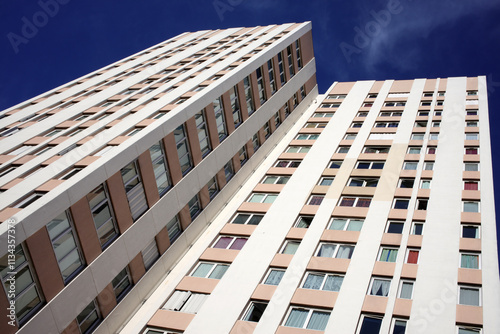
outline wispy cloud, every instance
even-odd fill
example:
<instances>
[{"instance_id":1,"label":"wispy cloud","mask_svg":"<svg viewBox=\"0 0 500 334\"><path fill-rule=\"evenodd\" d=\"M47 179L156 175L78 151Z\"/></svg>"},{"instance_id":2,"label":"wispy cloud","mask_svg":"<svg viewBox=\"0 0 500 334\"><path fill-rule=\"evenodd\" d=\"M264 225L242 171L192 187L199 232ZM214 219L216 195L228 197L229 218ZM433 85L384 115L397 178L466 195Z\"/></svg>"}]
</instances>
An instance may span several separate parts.
<instances>
[{"instance_id":1,"label":"wispy cloud","mask_svg":"<svg viewBox=\"0 0 500 334\"><path fill-rule=\"evenodd\" d=\"M456 1L446 0L427 3L399 0L401 9L399 13L391 15L390 22L385 26L380 28L378 32L370 37L370 44L358 55L367 72L373 73L377 72L377 67L381 64L389 64L399 70L414 70L418 63L419 58L425 50L420 49L415 45L411 46L411 41L423 38L427 39L437 29L446 25L453 25L468 16L475 15L479 16L483 13L494 8L500 8L500 0ZM393 51L406 45L405 57L395 57ZM369 22L364 15L366 22L359 22L357 26L364 29ZM387 8L373 8L374 13ZM372 15L370 19L376 22Z\"/></svg>"}]
</instances>

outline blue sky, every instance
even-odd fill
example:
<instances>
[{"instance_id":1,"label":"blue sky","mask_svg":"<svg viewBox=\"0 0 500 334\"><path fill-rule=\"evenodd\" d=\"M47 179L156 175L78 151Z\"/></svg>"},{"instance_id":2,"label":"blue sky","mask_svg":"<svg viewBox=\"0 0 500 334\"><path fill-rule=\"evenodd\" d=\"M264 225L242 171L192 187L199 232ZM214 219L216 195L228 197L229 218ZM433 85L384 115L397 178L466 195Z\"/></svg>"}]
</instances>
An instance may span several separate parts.
<instances>
[{"instance_id":1,"label":"blue sky","mask_svg":"<svg viewBox=\"0 0 500 334\"><path fill-rule=\"evenodd\" d=\"M493 166L500 166L500 131L495 131L494 124L500 124L500 113L496 112L500 106L500 0L453 1L449 0L369 0L341 1L311 0L307 1L275 0L271 1L243 0L168 1L164 0L123 1L95 0L20 0L12 1L2 0L0 4L0 111L125 57L186 31L312 21L314 46L318 72L317 76L320 92L324 92L334 81L404 79L486 75L488 79L489 106L492 134ZM500 210L500 181L496 185L496 205ZM500 180L500 167L495 167L494 178ZM364 39L360 32L368 33Z\"/></svg>"}]
</instances>

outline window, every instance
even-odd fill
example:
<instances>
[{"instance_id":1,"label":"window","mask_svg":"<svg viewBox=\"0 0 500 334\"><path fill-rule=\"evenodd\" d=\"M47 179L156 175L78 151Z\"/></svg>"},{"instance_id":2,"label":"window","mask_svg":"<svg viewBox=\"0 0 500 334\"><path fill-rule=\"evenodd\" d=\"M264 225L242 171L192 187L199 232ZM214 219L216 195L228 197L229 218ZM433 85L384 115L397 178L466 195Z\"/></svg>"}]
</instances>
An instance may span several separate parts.
<instances>
[{"instance_id":1,"label":"window","mask_svg":"<svg viewBox=\"0 0 500 334\"><path fill-rule=\"evenodd\" d=\"M366 117L368 116L368 112L359 112L357 115L357 117Z\"/></svg>"},{"instance_id":2,"label":"window","mask_svg":"<svg viewBox=\"0 0 500 334\"><path fill-rule=\"evenodd\" d=\"M404 299L412 299L412 296L414 281L402 280L400 284L399 290L398 293L398 297Z\"/></svg>"},{"instance_id":3,"label":"window","mask_svg":"<svg viewBox=\"0 0 500 334\"><path fill-rule=\"evenodd\" d=\"M434 166L434 162L431 162L427 161L425 162L424 163L424 168L422 169L427 170L433 170Z\"/></svg>"},{"instance_id":4,"label":"window","mask_svg":"<svg viewBox=\"0 0 500 334\"><path fill-rule=\"evenodd\" d=\"M410 147L409 146L407 154L408 153L409 154L420 154L421 152L421 147Z\"/></svg>"},{"instance_id":5,"label":"window","mask_svg":"<svg viewBox=\"0 0 500 334\"><path fill-rule=\"evenodd\" d=\"M230 99L232 115L233 115L233 120L235 128L236 128L242 123L242 119L240 107L237 90L237 86L233 86L233 88L229 90Z\"/></svg>"},{"instance_id":6,"label":"window","mask_svg":"<svg viewBox=\"0 0 500 334\"><path fill-rule=\"evenodd\" d=\"M82 312L78 315L76 319L81 333L91 333L97 326L101 320L101 316L95 299L88 304Z\"/></svg>"},{"instance_id":7,"label":"window","mask_svg":"<svg viewBox=\"0 0 500 334\"><path fill-rule=\"evenodd\" d=\"M257 193L256 193L253 193L248 200L248 202L259 203L273 203L278 196L278 194Z\"/></svg>"},{"instance_id":8,"label":"window","mask_svg":"<svg viewBox=\"0 0 500 334\"><path fill-rule=\"evenodd\" d=\"M267 184L286 184L290 178L290 176L268 175L270 176L266 176L262 182L262 183Z\"/></svg>"},{"instance_id":9,"label":"window","mask_svg":"<svg viewBox=\"0 0 500 334\"><path fill-rule=\"evenodd\" d=\"M382 112L378 115L381 117L398 117L402 116L402 112L400 111L396 111L392 112Z\"/></svg>"},{"instance_id":10,"label":"window","mask_svg":"<svg viewBox=\"0 0 500 334\"><path fill-rule=\"evenodd\" d=\"M302 67L302 62L300 48L300 41L298 38L295 42L296 54L297 63L299 71Z\"/></svg>"},{"instance_id":11,"label":"window","mask_svg":"<svg viewBox=\"0 0 500 334\"><path fill-rule=\"evenodd\" d=\"M275 82L274 71L274 65L272 59L270 61L269 59L267 63L268 69L268 73L271 90L271 94L273 94L277 91L276 80Z\"/></svg>"},{"instance_id":12,"label":"window","mask_svg":"<svg viewBox=\"0 0 500 334\"><path fill-rule=\"evenodd\" d=\"M279 111L275 113L274 118L276 128L278 128L281 124L280 112Z\"/></svg>"},{"instance_id":13,"label":"window","mask_svg":"<svg viewBox=\"0 0 500 334\"><path fill-rule=\"evenodd\" d=\"M264 82L263 77L263 72L262 67L260 67L256 69L256 74L257 82L258 94L261 105L267 101Z\"/></svg>"},{"instance_id":14,"label":"window","mask_svg":"<svg viewBox=\"0 0 500 334\"><path fill-rule=\"evenodd\" d=\"M361 128L363 124L363 122L354 122L351 124L351 128Z\"/></svg>"},{"instance_id":15,"label":"window","mask_svg":"<svg viewBox=\"0 0 500 334\"><path fill-rule=\"evenodd\" d=\"M421 106L431 106L432 102L430 101L422 101L421 104Z\"/></svg>"},{"instance_id":16,"label":"window","mask_svg":"<svg viewBox=\"0 0 500 334\"><path fill-rule=\"evenodd\" d=\"M338 103L325 103L321 104L320 108L337 108L341 105Z\"/></svg>"},{"instance_id":17,"label":"window","mask_svg":"<svg viewBox=\"0 0 500 334\"><path fill-rule=\"evenodd\" d=\"M348 186L353 187L376 187L378 183L378 179L376 178L351 178L348 184Z\"/></svg>"},{"instance_id":18,"label":"window","mask_svg":"<svg viewBox=\"0 0 500 334\"><path fill-rule=\"evenodd\" d=\"M334 181L334 177L322 177L319 182L318 185L324 186L328 186L332 185L333 181Z\"/></svg>"},{"instance_id":19,"label":"window","mask_svg":"<svg viewBox=\"0 0 500 334\"><path fill-rule=\"evenodd\" d=\"M481 329L479 328L477 328L463 327L462 326L458 328L458 334L481 334Z\"/></svg>"},{"instance_id":20,"label":"window","mask_svg":"<svg viewBox=\"0 0 500 334\"><path fill-rule=\"evenodd\" d=\"M467 96L477 96L478 94L478 92L477 91L469 90L471 91L467 91Z\"/></svg>"},{"instance_id":21,"label":"window","mask_svg":"<svg viewBox=\"0 0 500 334\"><path fill-rule=\"evenodd\" d=\"M406 104L406 102L402 101L398 101L400 102L385 102L384 106L387 107L394 107L405 106Z\"/></svg>"},{"instance_id":22,"label":"window","mask_svg":"<svg viewBox=\"0 0 500 334\"><path fill-rule=\"evenodd\" d=\"M373 295L387 297L389 292L391 281L390 279L376 278L372 278L369 289L369 295Z\"/></svg>"},{"instance_id":23,"label":"window","mask_svg":"<svg viewBox=\"0 0 500 334\"><path fill-rule=\"evenodd\" d=\"M469 286L459 286L459 304L464 305L479 306L481 305L480 296L480 288Z\"/></svg>"},{"instance_id":24,"label":"window","mask_svg":"<svg viewBox=\"0 0 500 334\"><path fill-rule=\"evenodd\" d=\"M464 171L479 171L479 163L464 163Z\"/></svg>"},{"instance_id":25,"label":"window","mask_svg":"<svg viewBox=\"0 0 500 334\"><path fill-rule=\"evenodd\" d=\"M417 199L417 203L416 210L427 210L428 203L428 199Z\"/></svg>"},{"instance_id":26,"label":"window","mask_svg":"<svg viewBox=\"0 0 500 334\"><path fill-rule=\"evenodd\" d=\"M294 307L292 308L284 325L288 327L302 328L314 330L319 330L323 331L326 327L330 316L330 312L317 310Z\"/></svg>"},{"instance_id":27,"label":"window","mask_svg":"<svg viewBox=\"0 0 500 334\"><path fill-rule=\"evenodd\" d=\"M190 276L196 277L207 278L217 279L221 279L229 267L229 265L227 264L218 263L200 262Z\"/></svg>"},{"instance_id":28,"label":"window","mask_svg":"<svg viewBox=\"0 0 500 334\"><path fill-rule=\"evenodd\" d=\"M243 246L244 246L248 239L248 238L243 237L229 236L222 236L213 244L212 248L230 249L237 250L241 250Z\"/></svg>"},{"instance_id":29,"label":"window","mask_svg":"<svg viewBox=\"0 0 500 334\"><path fill-rule=\"evenodd\" d=\"M202 210L198 194L196 194L188 203L189 210L191 219L195 219L201 211Z\"/></svg>"},{"instance_id":30,"label":"window","mask_svg":"<svg viewBox=\"0 0 500 334\"><path fill-rule=\"evenodd\" d=\"M181 125L176 129L174 130L174 134L176 145L178 155L182 173L184 176L193 166L191 156L189 148L188 140L184 126L185 125Z\"/></svg>"},{"instance_id":31,"label":"window","mask_svg":"<svg viewBox=\"0 0 500 334\"><path fill-rule=\"evenodd\" d=\"M354 250L354 245L341 244L321 243L317 252L315 256L322 257L337 258L350 259Z\"/></svg>"},{"instance_id":32,"label":"window","mask_svg":"<svg viewBox=\"0 0 500 334\"><path fill-rule=\"evenodd\" d=\"M479 148L473 147L467 147L465 150L465 154L468 155L475 155L479 154Z\"/></svg>"},{"instance_id":33,"label":"window","mask_svg":"<svg viewBox=\"0 0 500 334\"><path fill-rule=\"evenodd\" d=\"M252 144L254 152L256 152L259 148L261 144L260 145L260 140L258 134L259 133L257 133L253 135L252 140Z\"/></svg>"},{"instance_id":34,"label":"window","mask_svg":"<svg viewBox=\"0 0 500 334\"><path fill-rule=\"evenodd\" d=\"M221 142L226 138L228 133L227 131L225 118L224 113L224 109L222 101L222 97L219 97L213 101L213 104L216 122L218 135L219 139L219 142Z\"/></svg>"},{"instance_id":35,"label":"window","mask_svg":"<svg viewBox=\"0 0 500 334\"><path fill-rule=\"evenodd\" d=\"M305 122L304 128L325 128L327 124L328 123L321 123L311 122L307 122L306 124Z\"/></svg>"},{"instance_id":36,"label":"window","mask_svg":"<svg viewBox=\"0 0 500 334\"><path fill-rule=\"evenodd\" d=\"M369 207L371 200L371 198L353 197L342 197L340 201L339 206L354 207Z\"/></svg>"},{"instance_id":37,"label":"window","mask_svg":"<svg viewBox=\"0 0 500 334\"><path fill-rule=\"evenodd\" d=\"M229 181L235 174L232 160L229 160L224 166L224 167L226 182L230 182Z\"/></svg>"},{"instance_id":38,"label":"window","mask_svg":"<svg viewBox=\"0 0 500 334\"><path fill-rule=\"evenodd\" d=\"M427 179L422 179L421 181L420 188L423 189L430 189L431 187L431 180Z\"/></svg>"},{"instance_id":39,"label":"window","mask_svg":"<svg viewBox=\"0 0 500 334\"><path fill-rule=\"evenodd\" d=\"M209 198L212 199L216 196L219 191L219 189L216 177L213 177L208 181L207 186L209 194Z\"/></svg>"},{"instance_id":40,"label":"window","mask_svg":"<svg viewBox=\"0 0 500 334\"><path fill-rule=\"evenodd\" d=\"M477 133L466 133L465 135L465 139L468 140L479 140L479 134Z\"/></svg>"},{"instance_id":41,"label":"window","mask_svg":"<svg viewBox=\"0 0 500 334\"><path fill-rule=\"evenodd\" d=\"M419 254L419 250L413 249L408 249L407 254L407 256L406 263L413 264L417 264L418 262Z\"/></svg>"},{"instance_id":42,"label":"window","mask_svg":"<svg viewBox=\"0 0 500 334\"><path fill-rule=\"evenodd\" d=\"M291 254L291 255L295 254L300 244L300 241L286 241L280 253L283 254Z\"/></svg>"},{"instance_id":43,"label":"window","mask_svg":"<svg viewBox=\"0 0 500 334\"><path fill-rule=\"evenodd\" d=\"M394 200L393 204L393 208L396 209L404 209L404 210L408 209L409 201L409 199L402 198L398 198Z\"/></svg>"},{"instance_id":44,"label":"window","mask_svg":"<svg viewBox=\"0 0 500 334\"><path fill-rule=\"evenodd\" d=\"M248 76L244 78L243 82L245 94L246 102L249 117L251 115L252 115L255 110L252 91L250 83L250 77Z\"/></svg>"},{"instance_id":45,"label":"window","mask_svg":"<svg viewBox=\"0 0 500 334\"><path fill-rule=\"evenodd\" d=\"M318 117L323 118L327 117L328 118L333 117L334 113L332 112L317 112L313 114L313 117Z\"/></svg>"},{"instance_id":46,"label":"window","mask_svg":"<svg viewBox=\"0 0 500 334\"><path fill-rule=\"evenodd\" d=\"M478 114L478 110L466 110L466 115L469 116L477 116Z\"/></svg>"},{"instance_id":47,"label":"window","mask_svg":"<svg viewBox=\"0 0 500 334\"><path fill-rule=\"evenodd\" d=\"M294 226L294 227L301 228L308 228L312 222L314 217L312 216L299 216Z\"/></svg>"},{"instance_id":48,"label":"window","mask_svg":"<svg viewBox=\"0 0 500 334\"><path fill-rule=\"evenodd\" d=\"M295 168L299 166L301 161L291 160L278 160L275 166L275 167L290 168Z\"/></svg>"},{"instance_id":49,"label":"window","mask_svg":"<svg viewBox=\"0 0 500 334\"><path fill-rule=\"evenodd\" d=\"M286 151L286 152L291 153L306 153L310 151L311 147L309 146L289 146Z\"/></svg>"},{"instance_id":50,"label":"window","mask_svg":"<svg viewBox=\"0 0 500 334\"><path fill-rule=\"evenodd\" d=\"M210 151L211 150L209 137L206 122L205 114L205 110L202 110L194 115L195 121L197 128L198 137L201 151L202 152L202 156L205 157Z\"/></svg>"},{"instance_id":51,"label":"window","mask_svg":"<svg viewBox=\"0 0 500 334\"><path fill-rule=\"evenodd\" d=\"M44 136L47 137L53 136L63 131L61 130L63 129L56 129L54 130L53 130L45 134Z\"/></svg>"},{"instance_id":52,"label":"window","mask_svg":"<svg viewBox=\"0 0 500 334\"><path fill-rule=\"evenodd\" d=\"M480 238L479 230L479 226L473 225L462 225L462 238Z\"/></svg>"},{"instance_id":53,"label":"window","mask_svg":"<svg viewBox=\"0 0 500 334\"><path fill-rule=\"evenodd\" d=\"M339 146L339 147L336 152L337 153L339 153L344 154L349 152L350 146Z\"/></svg>"},{"instance_id":54,"label":"window","mask_svg":"<svg viewBox=\"0 0 500 334\"><path fill-rule=\"evenodd\" d=\"M112 281L112 285L113 289L117 302L119 302L126 294L130 289L132 285L130 275L126 266Z\"/></svg>"},{"instance_id":55,"label":"window","mask_svg":"<svg viewBox=\"0 0 500 334\"><path fill-rule=\"evenodd\" d=\"M294 139L299 140L316 140L319 136L319 134L300 134Z\"/></svg>"},{"instance_id":56,"label":"window","mask_svg":"<svg viewBox=\"0 0 500 334\"><path fill-rule=\"evenodd\" d=\"M266 139L271 135L271 130L269 121L265 123L263 127L264 135Z\"/></svg>"},{"instance_id":57,"label":"window","mask_svg":"<svg viewBox=\"0 0 500 334\"><path fill-rule=\"evenodd\" d=\"M408 161L404 162L403 166L403 170L416 170L418 165L418 162L411 162Z\"/></svg>"},{"instance_id":58,"label":"window","mask_svg":"<svg viewBox=\"0 0 500 334\"><path fill-rule=\"evenodd\" d=\"M84 168L73 168L68 171L60 176L59 179L62 180L67 180L69 179L76 174L82 170ZM29 174L32 175L34 174Z\"/></svg>"},{"instance_id":59,"label":"window","mask_svg":"<svg viewBox=\"0 0 500 334\"><path fill-rule=\"evenodd\" d=\"M160 256L156 242L154 238L153 239L141 252L141 253L143 260L144 265L146 270L149 270L156 261Z\"/></svg>"},{"instance_id":60,"label":"window","mask_svg":"<svg viewBox=\"0 0 500 334\"><path fill-rule=\"evenodd\" d=\"M264 216L260 214L242 213L238 213L231 223L236 224L237 224L258 225Z\"/></svg>"},{"instance_id":61,"label":"window","mask_svg":"<svg viewBox=\"0 0 500 334\"><path fill-rule=\"evenodd\" d=\"M395 133L370 133L369 138L371 140L393 140L395 135Z\"/></svg>"},{"instance_id":62,"label":"window","mask_svg":"<svg viewBox=\"0 0 500 334\"><path fill-rule=\"evenodd\" d=\"M295 74L293 59L292 52L292 45L291 45L286 48L287 53L287 57L289 69L290 78L294 76Z\"/></svg>"},{"instance_id":63,"label":"window","mask_svg":"<svg viewBox=\"0 0 500 334\"><path fill-rule=\"evenodd\" d=\"M427 127L427 122L425 121L417 121L416 123L415 121L414 127L418 128Z\"/></svg>"},{"instance_id":64,"label":"window","mask_svg":"<svg viewBox=\"0 0 500 334\"><path fill-rule=\"evenodd\" d=\"M0 276L7 296L9 294L9 302L15 302L15 314L17 322L21 325L27 321L42 305L43 301L43 297L41 291L34 278L36 277L35 272L31 267L23 246L20 244L15 247L14 254L9 252L0 259ZM13 289L15 289L14 296L7 292Z\"/></svg>"},{"instance_id":65,"label":"window","mask_svg":"<svg viewBox=\"0 0 500 334\"><path fill-rule=\"evenodd\" d=\"M331 161L329 167L329 168L334 169L339 169L341 167L342 163L342 161Z\"/></svg>"},{"instance_id":66,"label":"window","mask_svg":"<svg viewBox=\"0 0 500 334\"><path fill-rule=\"evenodd\" d=\"M320 205L322 202L324 198L324 195L313 195L309 198L308 203L308 205Z\"/></svg>"},{"instance_id":67,"label":"window","mask_svg":"<svg viewBox=\"0 0 500 334\"><path fill-rule=\"evenodd\" d=\"M280 282L285 272L285 270L277 269L271 269L265 279L263 283L263 284L270 285L278 285Z\"/></svg>"},{"instance_id":68,"label":"window","mask_svg":"<svg viewBox=\"0 0 500 334\"><path fill-rule=\"evenodd\" d=\"M196 293L189 291L184 291L176 290L163 306L162 309L196 314L202 306L205 301L209 295L205 294Z\"/></svg>"},{"instance_id":69,"label":"window","mask_svg":"<svg viewBox=\"0 0 500 334\"><path fill-rule=\"evenodd\" d=\"M353 133L355 134L349 134L349 133L345 135L344 140L354 140L356 138L357 134Z\"/></svg>"},{"instance_id":70,"label":"window","mask_svg":"<svg viewBox=\"0 0 500 334\"><path fill-rule=\"evenodd\" d=\"M118 234L114 219L113 212L107 191L104 184L102 184L90 192L87 197L92 214L94 222L100 242L102 248L105 248Z\"/></svg>"},{"instance_id":71,"label":"window","mask_svg":"<svg viewBox=\"0 0 500 334\"><path fill-rule=\"evenodd\" d=\"M429 140L438 140L439 134L437 133L430 133L429 136Z\"/></svg>"},{"instance_id":72,"label":"window","mask_svg":"<svg viewBox=\"0 0 500 334\"><path fill-rule=\"evenodd\" d=\"M15 208L19 208L22 209L27 207L34 202L39 199L43 196L43 193L34 192L29 195L18 201L13 205Z\"/></svg>"},{"instance_id":73,"label":"window","mask_svg":"<svg viewBox=\"0 0 500 334\"><path fill-rule=\"evenodd\" d=\"M83 268L84 264L83 256L79 248L78 242L71 221L69 212L65 211L46 225L47 230L50 238L63 280L67 282L72 278Z\"/></svg>"},{"instance_id":74,"label":"window","mask_svg":"<svg viewBox=\"0 0 500 334\"><path fill-rule=\"evenodd\" d=\"M137 161L133 161L133 162L129 164L121 169L121 174L127 197L133 220L137 220L148 208L147 202L138 167Z\"/></svg>"},{"instance_id":75,"label":"window","mask_svg":"<svg viewBox=\"0 0 500 334\"><path fill-rule=\"evenodd\" d=\"M340 275L321 273L316 273L308 272L302 284L302 288L307 289L321 290L328 291L339 291L341 287L344 277Z\"/></svg>"},{"instance_id":76,"label":"window","mask_svg":"<svg viewBox=\"0 0 500 334\"><path fill-rule=\"evenodd\" d=\"M266 308L268 304L267 303L259 302L251 302L242 320L246 321L257 322L259 321Z\"/></svg>"},{"instance_id":77,"label":"window","mask_svg":"<svg viewBox=\"0 0 500 334\"><path fill-rule=\"evenodd\" d=\"M410 234L415 235L422 235L423 233L424 223L422 222L413 222L411 227L411 231Z\"/></svg>"},{"instance_id":78,"label":"window","mask_svg":"<svg viewBox=\"0 0 500 334\"><path fill-rule=\"evenodd\" d=\"M471 253L461 253L460 256L461 257L460 264L460 268L475 269L480 269L479 265L480 263L480 258L479 254Z\"/></svg>"},{"instance_id":79,"label":"window","mask_svg":"<svg viewBox=\"0 0 500 334\"><path fill-rule=\"evenodd\" d=\"M169 237L169 240L171 244L179 237L182 232L182 228L179 221L179 220L176 214L166 225Z\"/></svg>"},{"instance_id":80,"label":"window","mask_svg":"<svg viewBox=\"0 0 500 334\"><path fill-rule=\"evenodd\" d=\"M400 179L399 182L399 188L413 188L415 179L411 178L412 179Z\"/></svg>"},{"instance_id":81,"label":"window","mask_svg":"<svg viewBox=\"0 0 500 334\"><path fill-rule=\"evenodd\" d=\"M383 153L388 153L390 149L390 147L383 147L385 146L380 147L368 146L364 148L363 153L376 153L374 154Z\"/></svg>"},{"instance_id":82,"label":"window","mask_svg":"<svg viewBox=\"0 0 500 334\"><path fill-rule=\"evenodd\" d=\"M387 233L401 234L403 230L404 226L404 222L393 221L389 221L386 232Z\"/></svg>"},{"instance_id":83,"label":"window","mask_svg":"<svg viewBox=\"0 0 500 334\"><path fill-rule=\"evenodd\" d=\"M479 212L479 202L463 202L463 211L466 212L471 212L475 213Z\"/></svg>"},{"instance_id":84,"label":"window","mask_svg":"<svg viewBox=\"0 0 500 334\"><path fill-rule=\"evenodd\" d=\"M357 231L360 231L364 222L365 221L357 219L349 218L339 218L333 217L330 222L328 229L333 230Z\"/></svg>"},{"instance_id":85,"label":"window","mask_svg":"<svg viewBox=\"0 0 500 334\"><path fill-rule=\"evenodd\" d=\"M327 99L345 99L346 97L346 95L344 94L331 94L327 96Z\"/></svg>"},{"instance_id":86,"label":"window","mask_svg":"<svg viewBox=\"0 0 500 334\"><path fill-rule=\"evenodd\" d=\"M246 146L243 146L238 152L240 162L240 166L243 166L248 160L248 156L246 148Z\"/></svg>"},{"instance_id":87,"label":"window","mask_svg":"<svg viewBox=\"0 0 500 334\"><path fill-rule=\"evenodd\" d=\"M19 155L28 150L34 147L34 146L27 145L23 145L19 147L8 153L8 155Z\"/></svg>"},{"instance_id":88,"label":"window","mask_svg":"<svg viewBox=\"0 0 500 334\"><path fill-rule=\"evenodd\" d=\"M397 255L398 253L398 249L392 248L386 248L384 247L380 249L378 261L389 262L396 262Z\"/></svg>"},{"instance_id":89,"label":"window","mask_svg":"<svg viewBox=\"0 0 500 334\"><path fill-rule=\"evenodd\" d=\"M378 334L380 331L381 326L382 322L382 318L376 317L367 316L363 315L361 320L361 324L360 329L358 334L373 334L377 333Z\"/></svg>"},{"instance_id":90,"label":"window","mask_svg":"<svg viewBox=\"0 0 500 334\"><path fill-rule=\"evenodd\" d=\"M357 164L356 168L359 169L383 169L385 162L381 161L359 161Z\"/></svg>"},{"instance_id":91,"label":"window","mask_svg":"<svg viewBox=\"0 0 500 334\"><path fill-rule=\"evenodd\" d=\"M397 128L399 124L398 122L377 122L374 127L377 128Z\"/></svg>"}]
</instances>

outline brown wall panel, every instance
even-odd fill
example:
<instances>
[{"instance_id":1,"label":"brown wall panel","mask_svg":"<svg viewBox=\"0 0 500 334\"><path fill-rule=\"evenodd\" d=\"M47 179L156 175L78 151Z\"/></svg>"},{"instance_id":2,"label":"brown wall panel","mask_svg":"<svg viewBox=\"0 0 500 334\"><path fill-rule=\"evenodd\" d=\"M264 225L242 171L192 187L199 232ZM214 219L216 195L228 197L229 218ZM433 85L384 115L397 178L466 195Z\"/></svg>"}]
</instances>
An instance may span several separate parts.
<instances>
[{"instance_id":1,"label":"brown wall panel","mask_svg":"<svg viewBox=\"0 0 500 334\"><path fill-rule=\"evenodd\" d=\"M49 301L64 288L64 284L51 242L46 228L42 228L26 240L26 244L41 287L46 300Z\"/></svg>"},{"instance_id":2,"label":"brown wall panel","mask_svg":"<svg viewBox=\"0 0 500 334\"><path fill-rule=\"evenodd\" d=\"M205 114L207 127L208 129L210 142L212 149L216 148L219 144L219 140L216 121L214 112L213 103L210 103L209 105L205 107Z\"/></svg>"},{"instance_id":3,"label":"brown wall panel","mask_svg":"<svg viewBox=\"0 0 500 334\"><path fill-rule=\"evenodd\" d=\"M192 117L186 121L186 129L192 158L195 166L200 163L202 159L202 155L201 151L198 137L196 123L195 121L194 116Z\"/></svg>"},{"instance_id":4,"label":"brown wall panel","mask_svg":"<svg viewBox=\"0 0 500 334\"><path fill-rule=\"evenodd\" d=\"M312 37L312 31L309 31L303 35L300 39L300 46L302 55L303 65L305 66L310 60L314 58L313 44Z\"/></svg>"},{"instance_id":5,"label":"brown wall panel","mask_svg":"<svg viewBox=\"0 0 500 334\"><path fill-rule=\"evenodd\" d=\"M120 171L118 171L107 180L106 182L108 190L113 207L117 224L121 234L124 232L133 224L133 221L128 201L126 192Z\"/></svg>"},{"instance_id":6,"label":"brown wall panel","mask_svg":"<svg viewBox=\"0 0 500 334\"><path fill-rule=\"evenodd\" d=\"M14 321L15 326L11 326L8 322L12 321L13 320L7 317L6 317L9 313L10 312L6 309L9 307L9 302L7 298L7 295L3 292L5 291L1 291L0 294L0 309L2 310L1 315L2 313L2 319L0 322L0 333L5 334L12 334L16 332L18 328Z\"/></svg>"},{"instance_id":7,"label":"brown wall panel","mask_svg":"<svg viewBox=\"0 0 500 334\"><path fill-rule=\"evenodd\" d=\"M87 263L91 263L102 251L101 247L87 198L85 197L75 203L71 208L70 208L75 228L79 237L80 243L86 262Z\"/></svg>"},{"instance_id":8,"label":"brown wall panel","mask_svg":"<svg viewBox=\"0 0 500 334\"><path fill-rule=\"evenodd\" d=\"M117 304L116 298L113 289L112 283L110 283L97 295L97 300L102 317L105 318L113 309Z\"/></svg>"},{"instance_id":9,"label":"brown wall panel","mask_svg":"<svg viewBox=\"0 0 500 334\"><path fill-rule=\"evenodd\" d=\"M150 154L149 150L147 150L138 157L138 162L141 176L147 201L149 207L153 206L160 198L157 186Z\"/></svg>"},{"instance_id":10,"label":"brown wall panel","mask_svg":"<svg viewBox=\"0 0 500 334\"><path fill-rule=\"evenodd\" d=\"M210 202L210 198L208 188L205 184L205 186L201 188L199 194L201 207L204 209Z\"/></svg>"},{"instance_id":11,"label":"brown wall panel","mask_svg":"<svg viewBox=\"0 0 500 334\"><path fill-rule=\"evenodd\" d=\"M317 84L316 75L315 73L310 79L309 78L305 84L306 88L306 94L309 94Z\"/></svg>"},{"instance_id":12,"label":"brown wall panel","mask_svg":"<svg viewBox=\"0 0 500 334\"><path fill-rule=\"evenodd\" d=\"M219 184L219 189L221 189L226 185L225 172L223 167L216 175L218 186Z\"/></svg>"},{"instance_id":13,"label":"brown wall panel","mask_svg":"<svg viewBox=\"0 0 500 334\"><path fill-rule=\"evenodd\" d=\"M167 159L168 167L170 172L173 185L177 184L182 178L182 174L174 136L173 132L163 138L163 142Z\"/></svg>"},{"instance_id":14,"label":"brown wall panel","mask_svg":"<svg viewBox=\"0 0 500 334\"><path fill-rule=\"evenodd\" d=\"M191 222L191 218L188 205L187 205L181 209L178 214L179 218L182 228L183 231L189 226Z\"/></svg>"},{"instance_id":15,"label":"brown wall panel","mask_svg":"<svg viewBox=\"0 0 500 334\"><path fill-rule=\"evenodd\" d=\"M158 249L160 254L163 254L170 246L170 242L167 228L165 227L160 230L160 231L155 237Z\"/></svg>"},{"instance_id":16,"label":"brown wall panel","mask_svg":"<svg viewBox=\"0 0 500 334\"><path fill-rule=\"evenodd\" d=\"M143 260L142 255L141 253L138 253L132 260L129 264L129 268L130 274L132 278L133 283L136 284L142 277L145 273L146 272Z\"/></svg>"}]
</instances>

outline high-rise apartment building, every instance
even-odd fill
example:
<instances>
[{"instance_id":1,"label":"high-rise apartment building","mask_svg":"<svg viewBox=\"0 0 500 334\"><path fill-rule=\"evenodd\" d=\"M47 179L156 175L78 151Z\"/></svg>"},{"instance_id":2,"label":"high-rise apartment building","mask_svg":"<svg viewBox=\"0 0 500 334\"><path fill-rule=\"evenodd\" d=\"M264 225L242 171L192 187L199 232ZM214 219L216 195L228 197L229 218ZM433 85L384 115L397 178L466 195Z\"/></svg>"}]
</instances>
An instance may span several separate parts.
<instances>
[{"instance_id":1,"label":"high-rise apartment building","mask_svg":"<svg viewBox=\"0 0 500 334\"><path fill-rule=\"evenodd\" d=\"M334 83L323 96L318 94L310 23L185 33L1 113L0 120L0 185L1 251L0 270L5 292L0 294L0 306L8 315L0 323L1 333L133 333L150 334L261 333L296 334L333 333L358 334L389 333L495 333L500 325L500 295L486 83L485 77L373 81Z\"/></svg>"}]
</instances>

